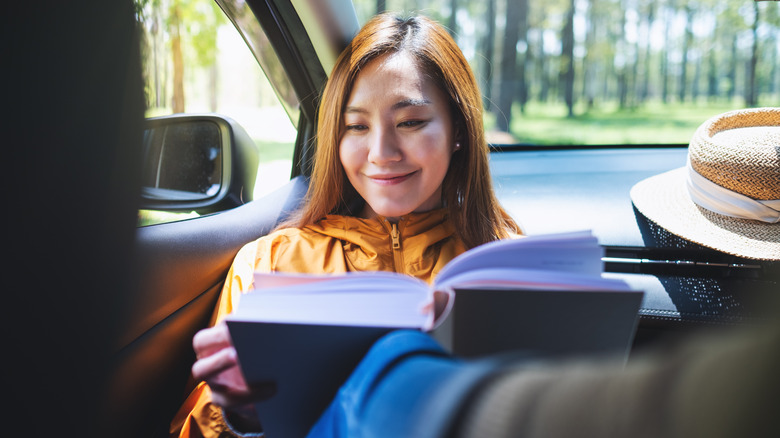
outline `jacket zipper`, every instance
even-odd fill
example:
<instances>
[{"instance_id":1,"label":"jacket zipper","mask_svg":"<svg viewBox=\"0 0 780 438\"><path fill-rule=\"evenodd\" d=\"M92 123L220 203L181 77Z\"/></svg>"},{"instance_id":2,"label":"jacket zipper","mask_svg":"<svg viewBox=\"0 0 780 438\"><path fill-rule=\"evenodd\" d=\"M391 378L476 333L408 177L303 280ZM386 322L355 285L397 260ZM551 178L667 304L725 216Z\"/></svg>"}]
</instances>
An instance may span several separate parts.
<instances>
[{"instance_id":1,"label":"jacket zipper","mask_svg":"<svg viewBox=\"0 0 780 438\"><path fill-rule=\"evenodd\" d=\"M392 223L391 226L392 226L391 231L392 244L392 248L395 250L399 250L401 248L400 239L400 234L398 230L397 225L396 223Z\"/></svg>"},{"instance_id":2,"label":"jacket zipper","mask_svg":"<svg viewBox=\"0 0 780 438\"><path fill-rule=\"evenodd\" d=\"M400 233L398 227L396 223L391 223L391 227L390 234L392 242L392 247L394 259L395 271L401 273L405 273L405 267L403 263L403 254L401 246L401 242Z\"/></svg>"}]
</instances>

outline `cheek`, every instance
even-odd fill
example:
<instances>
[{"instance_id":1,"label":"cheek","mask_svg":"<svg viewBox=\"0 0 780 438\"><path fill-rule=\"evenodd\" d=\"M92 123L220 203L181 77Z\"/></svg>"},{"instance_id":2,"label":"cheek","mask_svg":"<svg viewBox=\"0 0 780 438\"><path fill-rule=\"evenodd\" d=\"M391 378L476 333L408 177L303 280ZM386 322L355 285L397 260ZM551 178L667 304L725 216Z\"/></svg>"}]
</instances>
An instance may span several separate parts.
<instances>
[{"instance_id":1,"label":"cheek","mask_svg":"<svg viewBox=\"0 0 780 438\"><path fill-rule=\"evenodd\" d=\"M408 149L416 161L422 164L426 164L435 168L447 168L451 159L452 148L448 143L446 136L438 135L428 135L417 141L415 147Z\"/></svg>"},{"instance_id":2,"label":"cheek","mask_svg":"<svg viewBox=\"0 0 780 438\"><path fill-rule=\"evenodd\" d=\"M339 157L341 164L348 176L352 175L360 169L363 160L361 156L362 150L359 146L356 141L348 139L343 139L339 144Z\"/></svg>"}]
</instances>

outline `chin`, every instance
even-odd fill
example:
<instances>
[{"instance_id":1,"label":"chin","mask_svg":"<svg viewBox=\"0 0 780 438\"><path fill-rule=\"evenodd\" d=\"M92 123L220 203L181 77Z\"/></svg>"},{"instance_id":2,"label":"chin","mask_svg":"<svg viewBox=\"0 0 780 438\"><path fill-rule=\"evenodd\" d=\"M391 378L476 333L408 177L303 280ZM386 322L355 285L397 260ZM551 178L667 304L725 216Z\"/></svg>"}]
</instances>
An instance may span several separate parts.
<instances>
[{"instance_id":1,"label":"chin","mask_svg":"<svg viewBox=\"0 0 780 438\"><path fill-rule=\"evenodd\" d=\"M388 218L397 218L412 213L415 208L390 207L392 206L379 207L369 206L371 211L376 215Z\"/></svg>"},{"instance_id":2,"label":"chin","mask_svg":"<svg viewBox=\"0 0 780 438\"><path fill-rule=\"evenodd\" d=\"M380 212L376 213L380 216L382 216L388 218L399 218L403 216L407 215L413 212L412 210L389 210L391 211Z\"/></svg>"}]
</instances>

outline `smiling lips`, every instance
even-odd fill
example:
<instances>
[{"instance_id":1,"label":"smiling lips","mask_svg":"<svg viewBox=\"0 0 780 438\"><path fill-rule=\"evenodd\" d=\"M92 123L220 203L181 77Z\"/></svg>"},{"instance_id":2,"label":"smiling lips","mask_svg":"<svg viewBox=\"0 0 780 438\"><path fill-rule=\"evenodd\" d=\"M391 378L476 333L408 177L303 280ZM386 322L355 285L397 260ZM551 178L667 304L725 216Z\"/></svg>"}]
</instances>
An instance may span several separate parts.
<instances>
[{"instance_id":1,"label":"smiling lips","mask_svg":"<svg viewBox=\"0 0 780 438\"><path fill-rule=\"evenodd\" d=\"M398 174L387 174L367 175L370 180L375 183L380 185L387 186L392 185L399 184L407 180L417 173L419 171L414 171L410 173Z\"/></svg>"}]
</instances>

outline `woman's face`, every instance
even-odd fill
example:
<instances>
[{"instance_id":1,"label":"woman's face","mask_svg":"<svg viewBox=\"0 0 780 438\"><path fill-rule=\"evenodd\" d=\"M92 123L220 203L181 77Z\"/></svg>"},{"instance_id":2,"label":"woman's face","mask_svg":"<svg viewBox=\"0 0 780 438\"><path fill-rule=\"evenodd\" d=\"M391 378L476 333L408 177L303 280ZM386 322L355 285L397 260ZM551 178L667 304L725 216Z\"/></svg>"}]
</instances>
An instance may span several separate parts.
<instances>
[{"instance_id":1,"label":"woman's face","mask_svg":"<svg viewBox=\"0 0 780 438\"><path fill-rule=\"evenodd\" d=\"M411 57L402 53L381 56L367 64L357 76L343 116L344 132L339 145L339 156L349 181L367 203L361 216L368 218L379 215L394 219L412 212L423 212L440 207L442 183L449 166L451 154L455 151L453 124L446 95L415 64Z\"/></svg>"}]
</instances>

